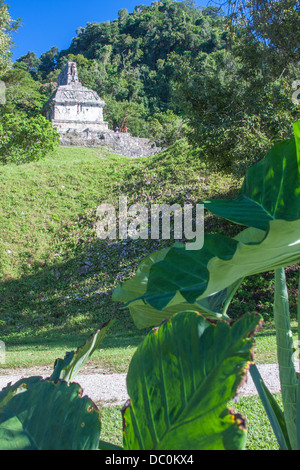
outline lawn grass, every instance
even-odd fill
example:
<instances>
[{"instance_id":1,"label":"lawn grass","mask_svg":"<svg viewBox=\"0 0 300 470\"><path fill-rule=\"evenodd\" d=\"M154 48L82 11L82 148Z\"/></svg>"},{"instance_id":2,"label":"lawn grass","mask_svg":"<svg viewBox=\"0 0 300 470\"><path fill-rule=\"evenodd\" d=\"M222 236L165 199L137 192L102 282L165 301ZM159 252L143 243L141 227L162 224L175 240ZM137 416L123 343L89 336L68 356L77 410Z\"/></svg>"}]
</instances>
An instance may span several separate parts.
<instances>
[{"instance_id":1,"label":"lawn grass","mask_svg":"<svg viewBox=\"0 0 300 470\"><path fill-rule=\"evenodd\" d=\"M17 344L12 345L6 344L5 358L5 362L0 365L0 374L8 374L12 369L16 374L19 370L39 368L45 368L53 367L54 363L57 358L64 358L66 351L75 351L88 338L81 335L75 335L70 338L64 336L41 339L34 341L30 340ZM106 373L123 373L127 372L129 364L138 345L142 342L144 335L135 334L134 332L119 336L112 333L112 337L109 337L104 340L100 350L95 352L86 365L97 368L97 372L102 371Z\"/></svg>"},{"instance_id":2,"label":"lawn grass","mask_svg":"<svg viewBox=\"0 0 300 470\"><path fill-rule=\"evenodd\" d=\"M5 363L0 364L0 373L7 372L11 369L19 369L39 367L52 367L57 358L63 358L67 351L76 350L87 338L95 329L89 331L87 327L86 334L73 333L69 334L63 332L48 334L44 337L41 335L37 337L28 337L23 340L19 339L15 342L6 342L6 352ZM100 350L94 353L88 364L106 372L126 373L130 362L138 346L143 340L148 331L139 332L134 326L125 332L117 332L122 325L120 320L103 342ZM277 362L277 352L275 328L272 322L268 322L260 331L256 333L255 340L254 354L256 364L268 363L271 364ZM292 330L295 344L297 340L297 327L295 322L292 322Z\"/></svg>"},{"instance_id":3,"label":"lawn grass","mask_svg":"<svg viewBox=\"0 0 300 470\"><path fill-rule=\"evenodd\" d=\"M110 407L106 407L100 408L101 418L101 440L108 442L117 446L123 446L122 418L121 410L120 406L112 406Z\"/></svg>"},{"instance_id":4,"label":"lawn grass","mask_svg":"<svg viewBox=\"0 0 300 470\"><path fill-rule=\"evenodd\" d=\"M227 405L236 412L241 414L246 418L247 434L246 450L280 450L274 433L260 399L257 395L249 397L240 397L238 403L232 401ZM273 396L282 408L281 395L279 394L274 394Z\"/></svg>"}]
</instances>

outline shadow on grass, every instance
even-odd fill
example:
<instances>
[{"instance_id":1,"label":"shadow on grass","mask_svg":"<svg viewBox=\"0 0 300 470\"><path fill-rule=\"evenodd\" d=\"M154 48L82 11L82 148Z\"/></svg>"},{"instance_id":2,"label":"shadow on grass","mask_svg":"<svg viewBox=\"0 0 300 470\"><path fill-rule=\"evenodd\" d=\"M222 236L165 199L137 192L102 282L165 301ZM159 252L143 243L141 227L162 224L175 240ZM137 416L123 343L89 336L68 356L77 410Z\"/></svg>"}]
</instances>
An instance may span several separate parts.
<instances>
[{"instance_id":1,"label":"shadow on grass","mask_svg":"<svg viewBox=\"0 0 300 470\"><path fill-rule=\"evenodd\" d=\"M0 340L14 344L41 344L45 341L53 346L76 347L105 322L113 318L117 320L105 342L105 347L126 347L130 338L130 345L137 345L149 330L137 330L127 309L121 309L122 305L112 301L112 293L119 283L131 277L141 260L150 253L162 247L161 242L153 241L132 240L112 242L95 239L89 243L79 244L72 257L67 261L58 262L49 266L36 267L34 272L16 280L7 280L0 283ZM263 314L266 320L272 320L273 291L270 285L270 278L274 273L267 273L263 275L258 275L245 280L232 303L229 312L233 319L251 311L256 311ZM298 294L297 285L298 265L287 269L287 276L290 293L291 313L295 314Z\"/></svg>"},{"instance_id":2,"label":"shadow on grass","mask_svg":"<svg viewBox=\"0 0 300 470\"><path fill-rule=\"evenodd\" d=\"M112 293L119 283L131 277L139 264L149 253L171 245L172 241L133 240L115 241L105 241L95 238L84 240L79 238L76 246L67 247L64 239L64 255L60 255L58 241L58 253L52 253L51 260L42 265L32 263L29 269L25 264L23 277L16 279L6 279L0 282L0 338L3 342L8 339L14 344L35 341L52 341L59 345L60 339L65 345L71 337L84 339L103 323L113 318L118 320L112 332L116 342L121 342L123 337L140 337L145 335L145 331L139 331L134 325L127 309L122 310L120 305L112 301ZM224 231L236 233L236 226L230 228L231 224L217 218L208 216L206 222L209 231L219 232ZM143 179L136 174L138 186L141 190ZM91 225L92 221L88 219L85 224ZM62 233L62 238L67 235Z\"/></svg>"},{"instance_id":3,"label":"shadow on grass","mask_svg":"<svg viewBox=\"0 0 300 470\"><path fill-rule=\"evenodd\" d=\"M113 318L117 320L110 333L110 337L105 340L107 347L128 346L128 337L132 344L137 344L146 332L140 331L134 326L128 310L122 310L121 305L112 301L112 293L118 283L130 277L141 260L151 251L158 249L157 242L137 241L112 242L95 239L91 242L79 245L69 260L42 267L35 267L35 272L23 276L19 279L15 280L8 279L0 283L0 339L4 341L8 339L11 344L30 343L39 344L46 340L53 345L74 346L74 341L84 340L105 322Z\"/></svg>"}]
</instances>

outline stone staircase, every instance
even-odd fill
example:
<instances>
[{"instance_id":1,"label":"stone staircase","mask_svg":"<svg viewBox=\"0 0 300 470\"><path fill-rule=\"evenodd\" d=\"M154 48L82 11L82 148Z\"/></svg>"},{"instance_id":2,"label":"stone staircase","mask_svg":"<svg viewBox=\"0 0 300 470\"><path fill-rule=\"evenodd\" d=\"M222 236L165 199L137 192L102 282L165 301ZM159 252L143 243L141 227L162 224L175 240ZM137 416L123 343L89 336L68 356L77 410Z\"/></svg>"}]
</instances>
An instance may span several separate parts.
<instances>
[{"instance_id":1,"label":"stone staircase","mask_svg":"<svg viewBox=\"0 0 300 470\"><path fill-rule=\"evenodd\" d=\"M119 133L112 131L92 131L88 129L79 133L75 131L71 131L61 134L61 146L77 146L96 147L103 146L109 149L111 152L133 158L151 156L163 150L162 148L156 146L156 144L145 138L132 137L129 133Z\"/></svg>"}]
</instances>

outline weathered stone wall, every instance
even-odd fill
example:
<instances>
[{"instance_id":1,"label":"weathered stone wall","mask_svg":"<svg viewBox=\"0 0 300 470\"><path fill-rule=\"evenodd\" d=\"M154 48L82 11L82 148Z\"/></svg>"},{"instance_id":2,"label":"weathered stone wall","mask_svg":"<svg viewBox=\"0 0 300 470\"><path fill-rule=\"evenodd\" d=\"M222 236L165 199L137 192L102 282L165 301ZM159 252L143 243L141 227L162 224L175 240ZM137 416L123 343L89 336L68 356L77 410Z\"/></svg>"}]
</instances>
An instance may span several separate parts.
<instances>
[{"instance_id":1,"label":"weathered stone wall","mask_svg":"<svg viewBox=\"0 0 300 470\"><path fill-rule=\"evenodd\" d=\"M80 121L61 119L53 119L52 122L53 125L61 135L66 133L73 132L81 133L88 129L93 132L106 131L108 130L108 122L86 121Z\"/></svg>"},{"instance_id":2,"label":"weathered stone wall","mask_svg":"<svg viewBox=\"0 0 300 470\"><path fill-rule=\"evenodd\" d=\"M104 146L114 153L134 158L151 156L161 151L163 149L158 147L154 143L147 139L143 138L133 137L129 134L125 133L117 133L112 131L94 132L88 130L79 133L73 132L68 132L61 135L61 146L82 146L93 147Z\"/></svg>"},{"instance_id":3,"label":"weathered stone wall","mask_svg":"<svg viewBox=\"0 0 300 470\"><path fill-rule=\"evenodd\" d=\"M74 123L74 121L79 123L86 122L103 123L103 108L93 105L85 105L78 103L74 104L58 104L55 106L54 119L60 121L66 121Z\"/></svg>"}]
</instances>

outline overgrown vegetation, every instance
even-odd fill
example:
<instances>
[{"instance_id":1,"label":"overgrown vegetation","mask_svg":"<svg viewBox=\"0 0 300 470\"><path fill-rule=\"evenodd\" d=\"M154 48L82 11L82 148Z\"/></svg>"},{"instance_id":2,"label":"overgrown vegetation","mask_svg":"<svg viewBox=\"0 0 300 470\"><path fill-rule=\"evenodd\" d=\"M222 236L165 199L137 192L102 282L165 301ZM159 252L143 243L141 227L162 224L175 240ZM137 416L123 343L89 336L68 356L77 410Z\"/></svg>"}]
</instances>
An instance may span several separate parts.
<instances>
[{"instance_id":1,"label":"overgrown vegetation","mask_svg":"<svg viewBox=\"0 0 300 470\"><path fill-rule=\"evenodd\" d=\"M269 450L278 450L278 445L264 409L258 396L254 396L252 397L241 397L238 402L234 401L229 402L229 406L244 416L247 420L248 434L246 445L246 450L264 451ZM118 446L122 446L122 418L119 407L115 406L101 408L101 413L103 426L102 435L103 440L111 442ZM280 395L276 393L276 398L280 404ZM259 416L259 421L257 418Z\"/></svg>"},{"instance_id":2,"label":"overgrown vegetation","mask_svg":"<svg viewBox=\"0 0 300 470\"><path fill-rule=\"evenodd\" d=\"M2 336L9 334L18 337L31 336L33 324L35 334L58 329L68 331L91 327L112 313L116 314L116 307L111 301L109 295L120 280L132 274L137 265L150 249L155 249L169 242L139 241L110 242L97 239L94 228L96 208L101 202L109 202L117 207L120 193L128 195L128 204L159 202L181 202L187 197L192 204L201 198L235 192L240 183L238 179L217 173L207 173L196 154L184 144L176 146L163 154L146 159L131 159L106 153L98 149L61 148L41 162L33 162L17 167L12 164L1 169L1 190L2 198L0 223L1 237L1 300ZM187 162L194 171L187 172ZM128 316L124 313L119 312L123 320ZM210 230L213 222L210 218L209 224Z\"/></svg>"},{"instance_id":3,"label":"overgrown vegetation","mask_svg":"<svg viewBox=\"0 0 300 470\"><path fill-rule=\"evenodd\" d=\"M299 380L294 362L295 351L291 331L291 320L285 268L300 263L300 241L299 237L300 225L300 121L294 124L294 138L277 144L269 150L263 160L249 168L237 197L233 200L217 199L204 201L205 209L245 228L235 237L231 238L227 235L205 234L202 249L189 250L184 244L175 244L169 248L153 253L144 259L133 278L118 286L113 295L114 300L121 302L129 309L137 328L155 327L166 318L170 319L177 316L178 312L197 311L210 320L214 319L217 325L226 318L229 322L228 309L231 301L238 290L245 277L274 270L275 275L274 304L273 308L277 345L277 352L283 407L283 412L264 383L255 364L251 365L250 372L267 413L281 450L295 450L300 448L298 419L299 411ZM298 322L299 320L300 296L297 301Z\"/></svg>"},{"instance_id":4,"label":"overgrown vegetation","mask_svg":"<svg viewBox=\"0 0 300 470\"><path fill-rule=\"evenodd\" d=\"M45 380L36 376L25 378L14 384L9 384L0 392L0 449L5 450L183 450L243 450L247 436L244 417L227 408L227 403L235 394L251 358L253 343L252 333L258 326L261 320L255 315L245 316L231 326L221 321L215 326L196 312L183 312L149 333L132 358L127 377L127 388L130 399L123 408L123 445L117 448L114 443L102 441L102 429L99 409L88 397L83 396L79 385L74 381L80 370L101 343L111 328L112 321L107 322L79 348L56 360L50 376ZM213 360L203 360L200 353L204 350L214 352ZM189 339L192 335L194 341L191 349ZM53 432L58 427L60 432Z\"/></svg>"},{"instance_id":5,"label":"overgrown vegetation","mask_svg":"<svg viewBox=\"0 0 300 470\"><path fill-rule=\"evenodd\" d=\"M20 21L14 21L10 18L8 5L2 0L0 2L0 77L2 86L1 90L3 94L0 106L0 164L6 164L12 162L19 164L41 159L58 146L59 140L59 135L53 127L40 113L44 101L47 100L47 96L41 89L41 85L32 78L30 74L20 68L11 69L11 53L12 43L10 32L18 28Z\"/></svg>"},{"instance_id":6,"label":"overgrown vegetation","mask_svg":"<svg viewBox=\"0 0 300 470\"><path fill-rule=\"evenodd\" d=\"M123 423L123 443L121 447L101 439L100 411L88 397L83 397L79 386L74 380L81 368L99 347L114 321L108 320L76 351L68 352L63 359L57 359L51 374L46 380L33 376L9 385L0 392L0 448L19 450L219 450L244 450L246 443L246 423L243 416L227 408L229 402L235 395L248 367L269 419L281 450L299 449L298 434L298 379L293 361L294 350L292 340L287 288L284 268L299 262L299 195L296 190L299 186L300 122L294 125L295 138L279 144L272 148L261 162L248 170L243 184L236 199L217 199L204 202L209 211L239 225L248 227L233 238L220 234L205 235L203 248L192 251L177 243L160 252L153 253L142 262L135 276L114 290L113 300L126 304L138 329L156 326L140 344L130 362L127 377L127 389L130 399L122 409ZM274 313L283 410L265 385L253 360L253 336L261 325L262 318L256 314L245 314L233 323L228 316L228 306L244 278L252 274L268 272L275 269ZM61 433L52 432L58 422ZM44 400L48 404L43 414Z\"/></svg>"},{"instance_id":7,"label":"overgrown vegetation","mask_svg":"<svg viewBox=\"0 0 300 470\"><path fill-rule=\"evenodd\" d=\"M42 116L28 118L21 115L5 114L0 122L0 162L4 164L12 162L19 164L32 161L36 161L44 157L51 152L58 146L59 140L59 135L50 122Z\"/></svg>"},{"instance_id":8,"label":"overgrown vegetation","mask_svg":"<svg viewBox=\"0 0 300 470\"><path fill-rule=\"evenodd\" d=\"M156 280L151 281L141 312L131 309L132 317L111 299L114 289L116 300L126 303L140 262L151 252L168 248L176 277L186 262L170 241L101 241L95 235L96 207L106 201L117 207L119 196L125 193L129 203L195 203L216 199L206 205L214 214L206 214L205 227L209 248L205 256L205 263L215 250L220 256L220 270L233 254L233 284L223 284L231 279L228 273L219 279L220 299L226 294L223 314L230 322L246 315L256 322L254 313L261 313L267 327L258 335L257 362L276 362L276 343L268 341L267 335L276 335L280 350L289 351L279 357L283 385L293 378L289 391L283 390L282 412L264 389L262 393L281 448L297 448L295 387L298 379L292 367L292 334L297 338L296 316L299 305L297 242L293 237L299 206L299 169L288 167L293 148L290 140L275 148L284 148L284 164L269 166L263 188L269 188L266 206L256 199L265 163L261 164L251 184L247 183L237 197L242 181L240 177L252 163L259 161L274 142L291 137L293 123L299 115L299 104L292 101L292 84L299 76L299 55L298 42L299 4L293 0L228 2L232 8L225 14L218 8L199 8L191 1L164 0L148 6L138 6L131 15L123 8L114 22L90 24L79 29L68 50L60 51L54 47L39 58L31 51L10 68L10 31L18 25L11 20L6 2L0 1L0 78L6 85L6 103L0 106L0 162L1 207L0 212L0 319L1 339L8 345L7 366L49 365L66 347L71 348L92 329L114 317L118 320L112 328L112 337L105 339L102 351L94 354L93 363L107 371L126 372L130 364L130 393L134 404L125 411L124 448L179 448L183 441L172 435L172 425L182 427L182 422L160 417L159 425L168 425L169 434L143 437L135 433L134 422L147 422L148 416L136 386L139 380L139 362L148 363L148 373L158 367L151 359L157 337L168 351L173 347L169 330L178 322L183 347L188 333L186 313L151 333L148 307L158 308L162 320L174 313L174 302L170 311L165 310L155 292ZM132 160L98 149L58 148L58 135L40 113L54 89L58 74L68 60L77 61L82 84L96 90L107 101L106 118L111 126L128 127L132 134L151 138L169 150L151 158ZM43 426L38 399L44 392L54 410L60 401L53 391L57 383L62 398L61 426L69 423L68 402L73 419L79 405L83 415L95 405L80 400L78 387L67 388L62 380L70 381L69 366L73 356L67 355L47 382L31 379L0 393L0 421L5 433L7 422L21 410L25 420L12 429L23 438L12 443L17 448L52 447L85 448L97 448L100 434L97 409L89 417L93 435L85 435L78 441L70 431L64 443L52 440L51 423L47 442L36 442L29 414L33 414L39 426ZM228 439L212 434L214 445L220 448L244 448L245 435L238 417L230 418L225 404L234 394L241 375L234 366L236 359L230 350L226 358L216 342L215 349L235 376L234 385L218 403ZM192 307L219 318L220 312L210 296L197 304L199 287L192 284L187 274L196 269L205 278L207 271L193 262L180 278L185 284L180 292ZM166 354L163 358L167 370L175 367L162 396L155 395L149 405L159 411L175 386L176 368ZM255 252L255 246L278 237L276 256L283 260L285 247L292 254L291 263L274 264L269 251ZM235 352L244 361L238 365L245 368L250 359L250 341L241 336ZM191 401L199 427L196 442L189 438L183 446L199 446L200 427L206 424ZM217 328L199 318L194 321L202 323L191 331L208 330L211 340ZM173 296L168 290L172 276L163 275L158 282L160 292ZM282 266L290 265L286 270L290 309L288 313ZM246 319L225 332L247 330ZM252 256L243 264L234 261L251 250ZM275 215L268 230L268 212ZM217 370L214 390L219 397ZM247 267L255 262L260 266L255 271ZM279 188L285 188L279 198L274 195ZM274 214L268 204L276 199ZM289 377L284 377L286 366L292 371ZM275 293L275 326L273 320L274 289ZM134 321L144 329L136 332ZM275 268L276 282L269 270ZM189 358L194 364L199 354ZM228 325L222 322L223 334ZM246 355L245 340L249 346Z\"/></svg>"},{"instance_id":9,"label":"overgrown vegetation","mask_svg":"<svg viewBox=\"0 0 300 470\"><path fill-rule=\"evenodd\" d=\"M40 110L55 88L58 74L69 59L77 62L80 79L84 85L97 91L106 102L105 117L111 127L128 128L133 135L153 138L159 145L169 146L181 138L187 138L194 146L206 149L201 156L202 160L212 162L220 167L244 173L247 167L262 158L267 149L276 141L291 137L291 125L299 118L299 105L292 102L292 83L299 78L297 38L291 38L291 31L298 31L299 4L291 0L270 2L234 2L235 9L223 12L218 6L203 8L190 1L154 1L151 6L139 5L130 15L126 9L121 9L116 21L101 23L90 23L79 29L69 48L61 51L53 47L38 58L34 52L29 52L15 63L13 69L2 78L8 86L7 113L24 107L28 115ZM26 98L9 91L17 88L16 83L27 89ZM287 50L286 44L291 44L291 51Z\"/></svg>"},{"instance_id":10,"label":"overgrown vegetation","mask_svg":"<svg viewBox=\"0 0 300 470\"><path fill-rule=\"evenodd\" d=\"M19 25L19 21L14 21L10 16L7 3L3 0L1 0L0 3L0 76L5 72L11 67L11 56L12 40L9 33L12 31L17 29Z\"/></svg>"},{"instance_id":11,"label":"overgrown vegetation","mask_svg":"<svg viewBox=\"0 0 300 470\"><path fill-rule=\"evenodd\" d=\"M1 304L2 334L6 339L8 334L20 339L41 332L68 331L91 328L117 310L109 295L119 281L132 275L137 265L148 252L167 245L168 242L144 241L111 242L98 240L94 229L96 207L104 201L118 206L119 194L128 194L128 204L159 202L180 203L187 201L193 204L214 197L233 197L241 185L241 180L228 175L208 172L195 152L187 147L178 145L163 154L146 159L135 160L103 153L97 149L61 148L41 162L34 162L20 166L8 165L1 169L1 216L0 220L1 240ZM272 318L272 283L271 274L264 277L258 276L243 283L241 296L232 307L232 315L238 316L249 308L254 311L259 309L267 321ZM206 232L226 232L234 235L238 232L233 225L216 217L206 216ZM296 271L290 271L289 284L295 312L297 283ZM255 285L256 300L250 291ZM269 305L262 301L269 295ZM128 314L120 312L123 320Z\"/></svg>"}]
</instances>

